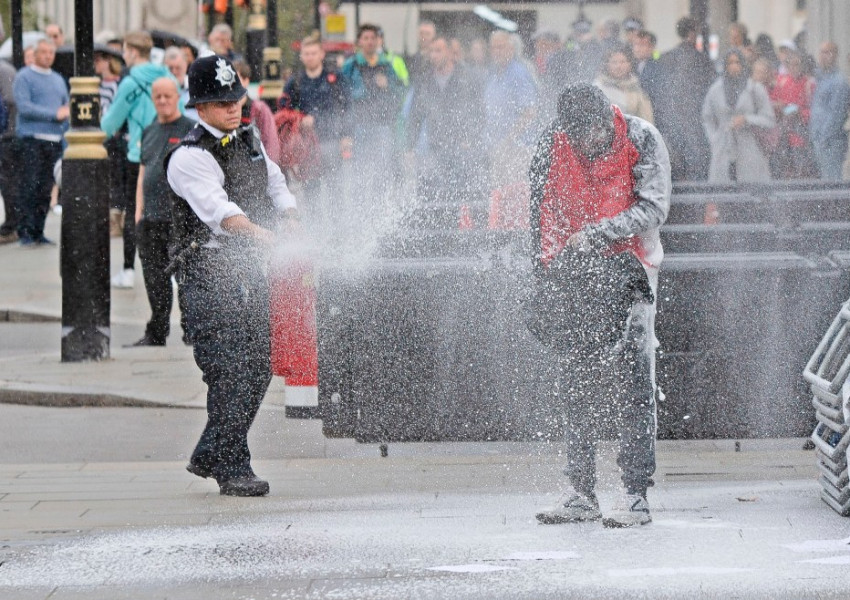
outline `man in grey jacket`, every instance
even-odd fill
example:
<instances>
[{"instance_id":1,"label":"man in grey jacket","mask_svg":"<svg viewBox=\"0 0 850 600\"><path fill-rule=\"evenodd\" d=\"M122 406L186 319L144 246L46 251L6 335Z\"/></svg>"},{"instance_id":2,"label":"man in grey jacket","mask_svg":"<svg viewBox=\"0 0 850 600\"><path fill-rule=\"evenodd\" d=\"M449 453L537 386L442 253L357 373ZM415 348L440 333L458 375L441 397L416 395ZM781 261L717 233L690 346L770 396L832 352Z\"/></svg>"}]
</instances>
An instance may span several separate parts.
<instances>
[{"instance_id":1,"label":"man in grey jacket","mask_svg":"<svg viewBox=\"0 0 850 600\"><path fill-rule=\"evenodd\" d=\"M614 425L620 444L618 463L622 468L625 496L621 504L602 521L606 527L630 527L651 522L646 496L655 468L655 294L663 252L658 231L668 215L671 190L670 156L657 128L640 118L623 115L595 86L580 84L565 88L558 101L558 117L541 136L529 172L531 183L531 219L535 272L544 285L541 295L549 303L541 313L567 315L556 325L567 334L568 344L552 343L561 356L567 418L568 489L552 509L537 514L538 522L552 524L599 520L602 516L596 496L595 444L601 430ZM563 293L546 294L548 284L559 286L557 270L562 270ZM590 281L576 294L574 281ZM589 302L587 289L595 294Z\"/></svg>"}]
</instances>

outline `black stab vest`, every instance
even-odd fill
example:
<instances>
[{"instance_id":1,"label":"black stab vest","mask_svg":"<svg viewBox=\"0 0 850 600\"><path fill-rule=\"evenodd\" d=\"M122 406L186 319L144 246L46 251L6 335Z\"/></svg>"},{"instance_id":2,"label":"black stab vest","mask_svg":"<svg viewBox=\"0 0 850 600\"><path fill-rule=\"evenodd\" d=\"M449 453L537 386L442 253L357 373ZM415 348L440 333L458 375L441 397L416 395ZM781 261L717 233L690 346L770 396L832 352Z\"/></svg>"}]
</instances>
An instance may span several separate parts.
<instances>
[{"instance_id":1,"label":"black stab vest","mask_svg":"<svg viewBox=\"0 0 850 600\"><path fill-rule=\"evenodd\" d=\"M163 164L166 172L173 152L181 146L194 146L210 152L224 172L224 188L229 200L237 205L253 223L269 228L273 226L274 208L272 200L267 193L268 183L268 172L257 129L253 126L240 127L234 134L219 139L199 124L187 134L180 143L167 154ZM209 241L212 234L211 230L194 212L186 200L172 191L172 217L175 252L185 249L193 242L203 245Z\"/></svg>"}]
</instances>

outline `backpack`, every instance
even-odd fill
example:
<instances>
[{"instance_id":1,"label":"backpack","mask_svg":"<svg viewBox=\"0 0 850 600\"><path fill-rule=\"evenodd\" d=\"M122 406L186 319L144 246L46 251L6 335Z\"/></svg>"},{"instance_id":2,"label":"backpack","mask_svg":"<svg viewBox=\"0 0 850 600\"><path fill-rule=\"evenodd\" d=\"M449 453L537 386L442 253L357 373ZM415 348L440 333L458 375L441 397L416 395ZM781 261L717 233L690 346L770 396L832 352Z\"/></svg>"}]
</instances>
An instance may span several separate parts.
<instances>
[{"instance_id":1,"label":"backpack","mask_svg":"<svg viewBox=\"0 0 850 600\"><path fill-rule=\"evenodd\" d=\"M313 130L305 131L300 128L300 123L304 116L302 112L282 107L274 116L281 147L280 164L281 169L291 177L297 180L303 181L311 179L318 175L320 168L320 158L318 138Z\"/></svg>"}]
</instances>

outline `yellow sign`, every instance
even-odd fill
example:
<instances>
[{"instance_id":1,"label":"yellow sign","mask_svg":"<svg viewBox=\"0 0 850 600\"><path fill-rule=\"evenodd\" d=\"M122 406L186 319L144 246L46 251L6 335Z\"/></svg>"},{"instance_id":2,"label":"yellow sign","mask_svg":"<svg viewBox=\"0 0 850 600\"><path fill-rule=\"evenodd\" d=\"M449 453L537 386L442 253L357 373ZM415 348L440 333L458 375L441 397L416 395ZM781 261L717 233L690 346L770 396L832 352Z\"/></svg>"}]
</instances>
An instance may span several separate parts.
<instances>
[{"instance_id":1,"label":"yellow sign","mask_svg":"<svg viewBox=\"0 0 850 600\"><path fill-rule=\"evenodd\" d=\"M325 26L327 34L340 34L344 35L346 32L346 17L344 14L335 13L329 14L325 17Z\"/></svg>"}]
</instances>

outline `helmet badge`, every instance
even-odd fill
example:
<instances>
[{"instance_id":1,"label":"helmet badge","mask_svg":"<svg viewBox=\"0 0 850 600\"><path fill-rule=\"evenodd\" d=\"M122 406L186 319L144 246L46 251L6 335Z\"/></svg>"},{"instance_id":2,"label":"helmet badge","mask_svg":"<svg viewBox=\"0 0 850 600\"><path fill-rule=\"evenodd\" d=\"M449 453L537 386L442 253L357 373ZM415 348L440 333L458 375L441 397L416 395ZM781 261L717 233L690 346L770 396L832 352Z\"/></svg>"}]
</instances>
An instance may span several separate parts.
<instances>
[{"instance_id":1,"label":"helmet badge","mask_svg":"<svg viewBox=\"0 0 850 600\"><path fill-rule=\"evenodd\" d=\"M216 79L222 87L226 86L232 89L232 87L236 80L236 73L228 63L223 58L219 58L216 63Z\"/></svg>"}]
</instances>

